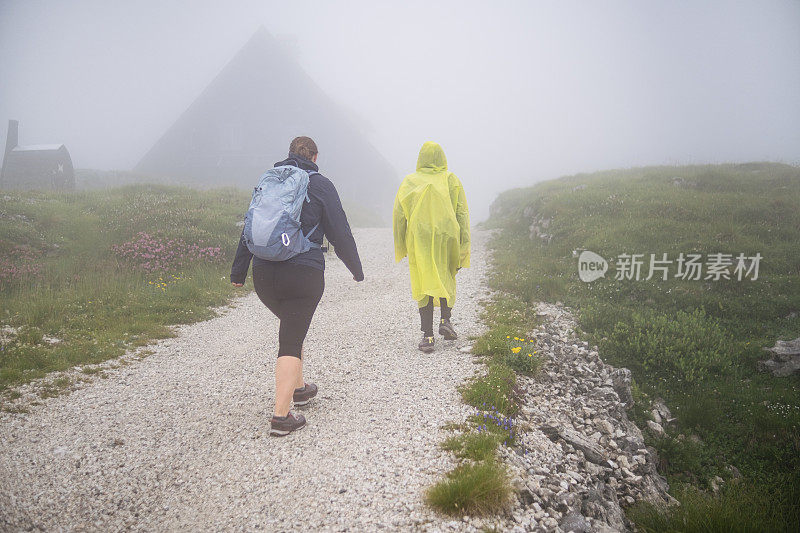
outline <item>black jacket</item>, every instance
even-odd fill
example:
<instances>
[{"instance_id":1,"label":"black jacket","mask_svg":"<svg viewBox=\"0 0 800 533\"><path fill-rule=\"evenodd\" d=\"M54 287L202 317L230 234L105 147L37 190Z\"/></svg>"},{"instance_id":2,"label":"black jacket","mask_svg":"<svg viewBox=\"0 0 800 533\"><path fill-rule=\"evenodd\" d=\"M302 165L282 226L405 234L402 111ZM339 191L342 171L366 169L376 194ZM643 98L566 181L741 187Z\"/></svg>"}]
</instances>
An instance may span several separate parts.
<instances>
[{"instance_id":1,"label":"black jacket","mask_svg":"<svg viewBox=\"0 0 800 533\"><path fill-rule=\"evenodd\" d=\"M308 192L309 202L304 203L300 216L301 228L305 234L317 225L317 229L308 237L313 243L322 244L324 234L333 246L336 254L350 271L357 281L362 281L364 277L357 247L335 186L329 179L318 173L318 165L291 152L286 160L276 163L275 166L292 165L308 171L314 171L309 180ZM252 255L247 247L242 233L232 268L230 278L232 283L244 283L251 260L258 261L266 261ZM291 258L284 262L310 266L324 271L325 264L323 252L318 248L314 248Z\"/></svg>"}]
</instances>

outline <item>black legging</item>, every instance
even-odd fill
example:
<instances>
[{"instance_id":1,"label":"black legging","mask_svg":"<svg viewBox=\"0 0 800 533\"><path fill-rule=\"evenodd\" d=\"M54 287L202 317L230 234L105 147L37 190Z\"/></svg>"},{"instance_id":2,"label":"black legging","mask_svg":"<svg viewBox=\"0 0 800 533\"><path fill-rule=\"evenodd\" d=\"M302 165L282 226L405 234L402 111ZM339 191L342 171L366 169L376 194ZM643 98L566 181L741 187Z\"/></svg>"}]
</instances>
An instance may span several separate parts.
<instances>
[{"instance_id":1,"label":"black legging","mask_svg":"<svg viewBox=\"0 0 800 533\"><path fill-rule=\"evenodd\" d=\"M426 337L433 337L433 297L428 296L428 304L419 308L419 310L421 321L421 329ZM447 307L447 300L444 298L440 298L441 318L449 320L451 316L451 308Z\"/></svg>"},{"instance_id":2,"label":"black legging","mask_svg":"<svg viewBox=\"0 0 800 533\"><path fill-rule=\"evenodd\" d=\"M285 356L301 357L302 346L316 308L324 291L324 275L323 271L313 267L291 263L267 261L253 258L253 279L255 291L260 299L280 320L278 357Z\"/></svg>"}]
</instances>

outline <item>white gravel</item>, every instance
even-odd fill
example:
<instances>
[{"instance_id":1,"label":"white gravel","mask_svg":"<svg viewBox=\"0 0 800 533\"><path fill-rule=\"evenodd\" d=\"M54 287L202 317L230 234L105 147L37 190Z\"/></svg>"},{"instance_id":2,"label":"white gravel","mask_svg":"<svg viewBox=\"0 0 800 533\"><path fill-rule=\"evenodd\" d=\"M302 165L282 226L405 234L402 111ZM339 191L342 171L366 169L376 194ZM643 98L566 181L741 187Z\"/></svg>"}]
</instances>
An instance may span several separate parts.
<instances>
[{"instance_id":1,"label":"white gravel","mask_svg":"<svg viewBox=\"0 0 800 533\"><path fill-rule=\"evenodd\" d=\"M320 394L303 412L309 422L305 429L282 439L268 437L268 425L272 410L278 322L251 292L213 320L179 328L179 336L154 345L152 356L115 370L68 395L51 398L26 413L0 413L0 530L95 531L135 530L150 531L199 530L338 531L445 529L450 519L436 515L422 504L422 491L453 465L453 459L437 446L449 434L441 425L466 418L470 411L461 401L455 387L477 370L471 355L458 350L480 331L478 303L489 294L482 284L486 269L485 232L473 232L472 267L458 273L458 298L452 319L461 339L448 343L437 337L437 351L426 356L415 348L421 336L415 303L411 299L406 261L394 264L390 229L355 230L367 280L357 285L341 262L334 258L328 262L325 293L306 341L305 379L318 383Z\"/></svg>"}]
</instances>

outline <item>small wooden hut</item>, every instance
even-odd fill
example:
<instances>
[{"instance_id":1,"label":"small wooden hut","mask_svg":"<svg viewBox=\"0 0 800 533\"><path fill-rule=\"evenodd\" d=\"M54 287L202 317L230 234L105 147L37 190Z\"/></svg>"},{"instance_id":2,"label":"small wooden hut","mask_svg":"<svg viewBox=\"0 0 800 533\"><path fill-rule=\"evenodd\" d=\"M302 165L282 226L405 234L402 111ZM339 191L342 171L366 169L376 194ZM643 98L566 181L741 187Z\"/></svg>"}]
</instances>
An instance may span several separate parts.
<instances>
[{"instance_id":1,"label":"small wooden hut","mask_svg":"<svg viewBox=\"0 0 800 533\"><path fill-rule=\"evenodd\" d=\"M10 119L9 123L3 162L0 172L0 189L45 189L70 190L75 188L75 178L72 160L66 147L62 144L32 145L22 146L18 145L18 121Z\"/></svg>"}]
</instances>

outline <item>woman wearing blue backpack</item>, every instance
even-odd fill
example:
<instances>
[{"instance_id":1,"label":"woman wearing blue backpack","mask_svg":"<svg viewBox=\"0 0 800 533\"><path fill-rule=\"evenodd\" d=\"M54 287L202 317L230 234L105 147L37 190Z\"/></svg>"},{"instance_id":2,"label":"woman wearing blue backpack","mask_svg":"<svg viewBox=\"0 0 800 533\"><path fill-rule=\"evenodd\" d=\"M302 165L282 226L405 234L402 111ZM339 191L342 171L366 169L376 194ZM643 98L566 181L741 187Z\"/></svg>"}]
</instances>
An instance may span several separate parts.
<instances>
[{"instance_id":1,"label":"woman wearing blue backpack","mask_svg":"<svg viewBox=\"0 0 800 533\"><path fill-rule=\"evenodd\" d=\"M254 288L259 298L280 320L278 357L275 370L276 394L274 415L271 420L271 435L284 436L305 426L305 416L289 412L292 402L297 406L307 404L317 393L317 385L303 382L302 347L314 313L324 291L324 257L320 247L325 235L334 246L335 252L352 274L355 281L362 281L364 277L357 247L335 186L331 181L318 172L316 143L309 137L297 137L290 144L288 158L263 175L254 193L231 272L230 280L236 287L242 287L252 258ZM286 205L292 205L298 212L286 212Z\"/></svg>"}]
</instances>

